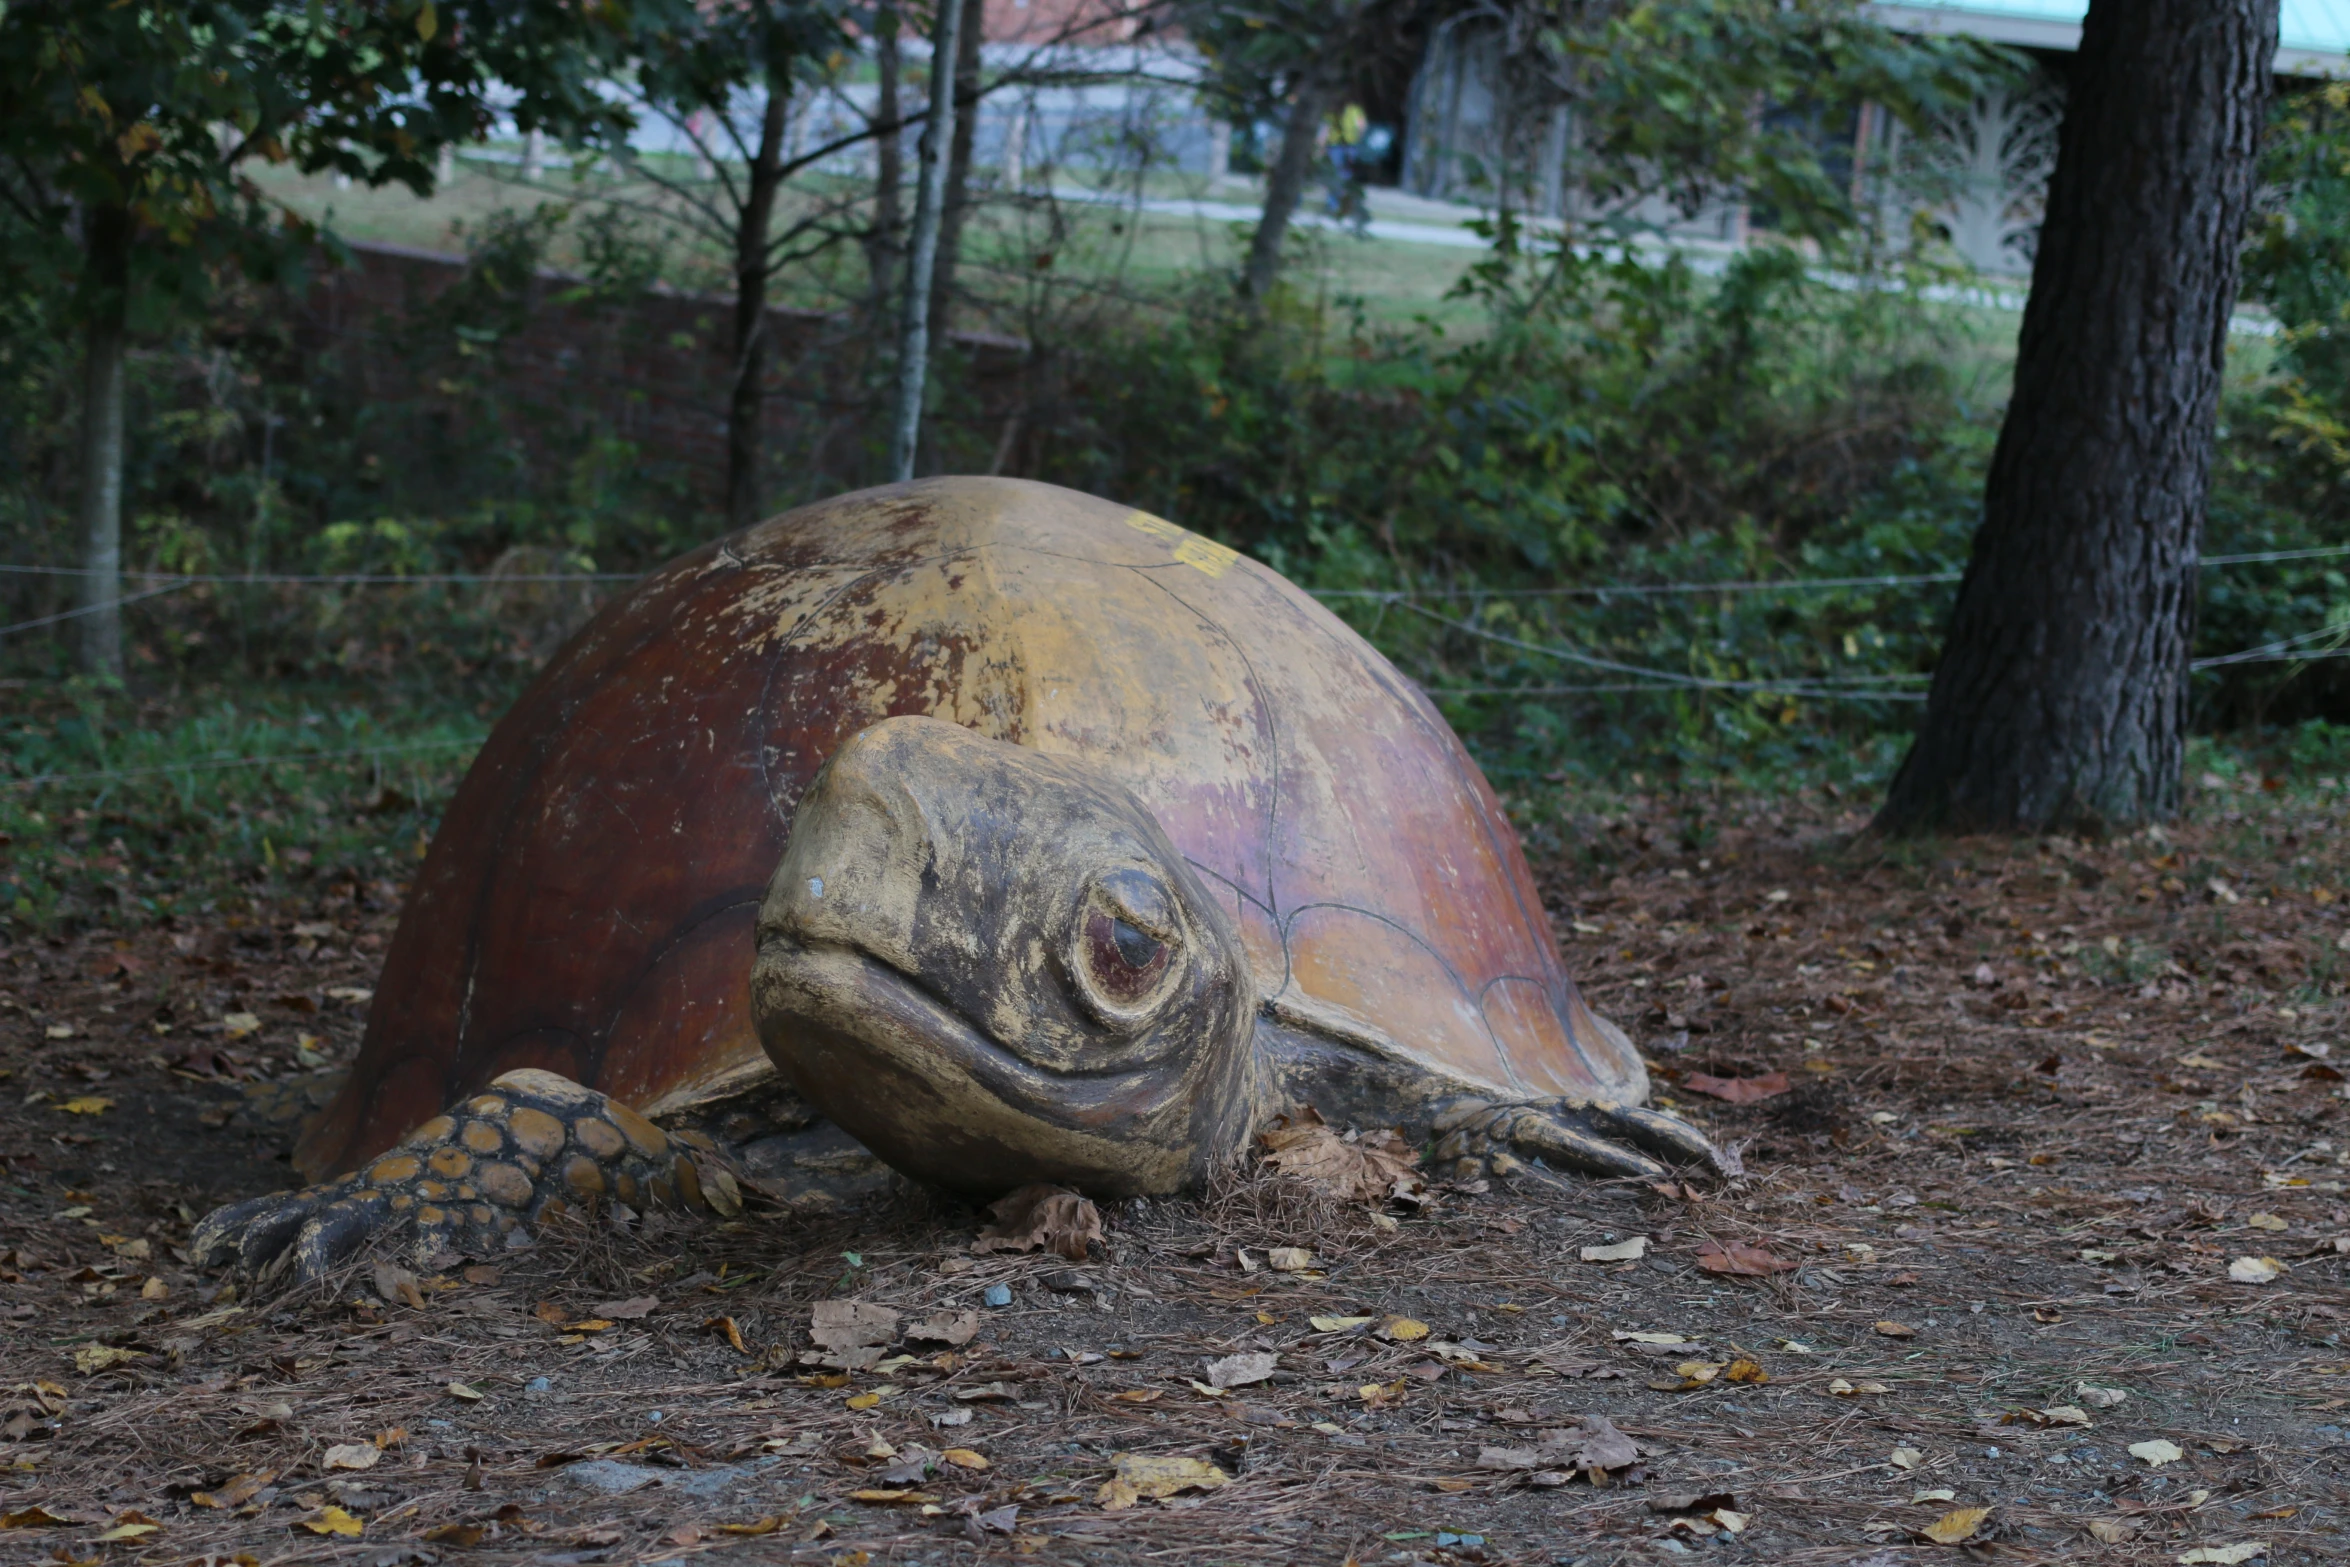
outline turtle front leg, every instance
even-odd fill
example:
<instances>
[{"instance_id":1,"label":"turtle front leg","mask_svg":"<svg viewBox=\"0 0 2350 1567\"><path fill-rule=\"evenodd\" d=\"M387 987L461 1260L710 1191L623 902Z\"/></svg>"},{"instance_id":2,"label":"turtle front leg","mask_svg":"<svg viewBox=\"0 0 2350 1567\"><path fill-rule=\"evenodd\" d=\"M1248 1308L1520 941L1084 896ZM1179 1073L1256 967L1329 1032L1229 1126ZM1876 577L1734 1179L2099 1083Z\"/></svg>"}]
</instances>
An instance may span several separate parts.
<instances>
[{"instance_id":1,"label":"turtle front leg","mask_svg":"<svg viewBox=\"0 0 2350 1567\"><path fill-rule=\"evenodd\" d=\"M1662 1178L1672 1166L1701 1165L1724 1179L1744 1173L1736 1153L1718 1148L1697 1127L1668 1113L1644 1107L1579 1103L1569 1099L1500 1104L1470 1097L1451 1104L1435 1118L1435 1162L1461 1174L1508 1173L1518 1158L1539 1158L1550 1166L1603 1177Z\"/></svg>"},{"instance_id":2,"label":"turtle front leg","mask_svg":"<svg viewBox=\"0 0 2350 1567\"><path fill-rule=\"evenodd\" d=\"M732 1177L714 1158L699 1162L659 1128L608 1096L552 1072L528 1068L503 1074L484 1092L421 1125L394 1149L340 1180L225 1206L206 1216L195 1228L189 1253L200 1266L232 1262L250 1273L289 1267L300 1280L315 1280L375 1237L410 1231L412 1255L422 1260L450 1251L482 1257L531 1243L530 1224L571 1211L592 1212L609 1200L638 1208L679 1206L731 1213L741 1206Z\"/></svg>"}]
</instances>

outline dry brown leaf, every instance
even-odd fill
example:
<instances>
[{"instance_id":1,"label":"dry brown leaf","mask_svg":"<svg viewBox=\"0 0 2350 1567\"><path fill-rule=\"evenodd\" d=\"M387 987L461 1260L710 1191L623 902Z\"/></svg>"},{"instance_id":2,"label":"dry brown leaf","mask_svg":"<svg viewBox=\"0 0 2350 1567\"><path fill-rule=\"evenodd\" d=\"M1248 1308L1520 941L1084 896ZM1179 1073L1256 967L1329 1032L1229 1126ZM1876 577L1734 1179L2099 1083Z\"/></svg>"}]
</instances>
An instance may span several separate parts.
<instances>
[{"instance_id":1,"label":"dry brown leaf","mask_svg":"<svg viewBox=\"0 0 2350 1567\"><path fill-rule=\"evenodd\" d=\"M41 1506L33 1506L0 1514L0 1529L66 1527L75 1527L77 1521L54 1513Z\"/></svg>"},{"instance_id":2,"label":"dry brown leaf","mask_svg":"<svg viewBox=\"0 0 2350 1567\"><path fill-rule=\"evenodd\" d=\"M1876 1322L1873 1329L1878 1335L1893 1338L1908 1338L1916 1336L1916 1328L1887 1318Z\"/></svg>"},{"instance_id":3,"label":"dry brown leaf","mask_svg":"<svg viewBox=\"0 0 2350 1567\"><path fill-rule=\"evenodd\" d=\"M1585 1245L1579 1249L1579 1260L1586 1262L1614 1262L1638 1260L1645 1256L1648 1243L1646 1236L1636 1235L1626 1240L1610 1244Z\"/></svg>"},{"instance_id":4,"label":"dry brown leaf","mask_svg":"<svg viewBox=\"0 0 2350 1567\"><path fill-rule=\"evenodd\" d=\"M878 1363L884 1350L897 1336L901 1316L894 1308L856 1300L828 1300L815 1303L811 1310L810 1336L815 1348L801 1354L802 1363L844 1370L866 1369Z\"/></svg>"},{"instance_id":5,"label":"dry brown leaf","mask_svg":"<svg viewBox=\"0 0 2350 1567\"><path fill-rule=\"evenodd\" d=\"M239 1474L212 1492L193 1492L188 1499L195 1505L209 1508L230 1509L243 1505L276 1478L276 1471L265 1470L260 1472Z\"/></svg>"},{"instance_id":6,"label":"dry brown leaf","mask_svg":"<svg viewBox=\"0 0 2350 1567\"><path fill-rule=\"evenodd\" d=\"M362 1471L373 1467L381 1460L382 1450L371 1443L336 1444L329 1447L322 1461L322 1469Z\"/></svg>"},{"instance_id":7,"label":"dry brown leaf","mask_svg":"<svg viewBox=\"0 0 2350 1567\"><path fill-rule=\"evenodd\" d=\"M1249 1352L1207 1361L1205 1365L1209 1385L1219 1390L1256 1384L1270 1379L1276 1370L1276 1356L1269 1352Z\"/></svg>"},{"instance_id":8,"label":"dry brown leaf","mask_svg":"<svg viewBox=\"0 0 2350 1567\"><path fill-rule=\"evenodd\" d=\"M1099 1211L1089 1199L1064 1188L1042 1183L1019 1187L989 1207L995 1221L982 1229L971 1249L976 1253L1048 1250L1072 1262L1086 1259L1088 1245L1104 1239Z\"/></svg>"},{"instance_id":9,"label":"dry brown leaf","mask_svg":"<svg viewBox=\"0 0 2350 1567\"><path fill-rule=\"evenodd\" d=\"M1796 1269L1799 1263L1778 1258L1766 1248L1735 1242L1719 1243L1709 1240L1700 1247L1695 1260L1701 1270L1730 1276L1763 1277Z\"/></svg>"},{"instance_id":10,"label":"dry brown leaf","mask_svg":"<svg viewBox=\"0 0 2350 1567\"><path fill-rule=\"evenodd\" d=\"M644 1296L600 1303L590 1308L593 1317L617 1320L639 1320L652 1314L661 1305L657 1296Z\"/></svg>"},{"instance_id":11,"label":"dry brown leaf","mask_svg":"<svg viewBox=\"0 0 2350 1567\"><path fill-rule=\"evenodd\" d=\"M1792 1085L1785 1072L1776 1070L1750 1077L1719 1077L1701 1073L1690 1073L1681 1078L1679 1085L1684 1090L1734 1104L1747 1104L1789 1092Z\"/></svg>"},{"instance_id":12,"label":"dry brown leaf","mask_svg":"<svg viewBox=\"0 0 2350 1567\"><path fill-rule=\"evenodd\" d=\"M979 1316L974 1309L948 1313L940 1313L908 1324L904 1333L908 1340L958 1347L970 1341L978 1332Z\"/></svg>"},{"instance_id":13,"label":"dry brown leaf","mask_svg":"<svg viewBox=\"0 0 2350 1567\"><path fill-rule=\"evenodd\" d=\"M1584 1415L1574 1427L1548 1429L1540 1432L1540 1450L1544 1461L1572 1469L1609 1471L1628 1467L1638 1461L1638 1448L1603 1415Z\"/></svg>"},{"instance_id":14,"label":"dry brown leaf","mask_svg":"<svg viewBox=\"0 0 2350 1567\"><path fill-rule=\"evenodd\" d=\"M1391 1129L1360 1134L1351 1143L1332 1130L1310 1106L1275 1119L1270 1128L1260 1135L1266 1165L1283 1175L1296 1179L1343 1200L1382 1204L1392 1200L1420 1202L1427 1190L1412 1147Z\"/></svg>"},{"instance_id":15,"label":"dry brown leaf","mask_svg":"<svg viewBox=\"0 0 2350 1567\"><path fill-rule=\"evenodd\" d=\"M2136 1526L2124 1520L2099 1518L2087 1520L2085 1526L2090 1535L2104 1543L2117 1544L2126 1541L2134 1532Z\"/></svg>"}]
</instances>

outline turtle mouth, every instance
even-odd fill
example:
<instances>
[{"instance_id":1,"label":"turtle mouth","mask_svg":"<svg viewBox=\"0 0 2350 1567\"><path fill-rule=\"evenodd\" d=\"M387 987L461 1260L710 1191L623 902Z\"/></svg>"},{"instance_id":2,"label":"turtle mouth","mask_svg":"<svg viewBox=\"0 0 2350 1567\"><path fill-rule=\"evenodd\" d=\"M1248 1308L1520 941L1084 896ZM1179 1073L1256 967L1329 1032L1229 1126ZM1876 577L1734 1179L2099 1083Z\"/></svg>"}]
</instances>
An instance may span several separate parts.
<instances>
[{"instance_id":1,"label":"turtle mouth","mask_svg":"<svg viewBox=\"0 0 2350 1567\"><path fill-rule=\"evenodd\" d=\"M759 965L768 984L784 983L795 994L778 1011L837 1039L848 1040L929 1076L940 1066L967 1077L1001 1101L1054 1122L1072 1119L1071 1083L1094 1084L1097 1097L1127 1100L1115 1085L1151 1076L1150 1065L1110 1064L1097 1069L1068 1071L1040 1067L1004 1044L919 976L859 946L773 930L767 936Z\"/></svg>"}]
</instances>

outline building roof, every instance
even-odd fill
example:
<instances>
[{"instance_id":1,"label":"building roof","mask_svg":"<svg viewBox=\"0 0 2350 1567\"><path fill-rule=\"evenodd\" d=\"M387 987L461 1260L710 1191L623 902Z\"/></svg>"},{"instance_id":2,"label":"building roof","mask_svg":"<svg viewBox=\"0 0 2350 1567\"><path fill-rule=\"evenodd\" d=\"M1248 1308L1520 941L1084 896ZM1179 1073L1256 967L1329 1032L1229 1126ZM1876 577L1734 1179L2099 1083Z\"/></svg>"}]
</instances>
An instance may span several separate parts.
<instances>
[{"instance_id":1,"label":"building roof","mask_svg":"<svg viewBox=\"0 0 2350 1567\"><path fill-rule=\"evenodd\" d=\"M2067 51L2077 49L2088 0L1892 0L1869 7L1880 21L1902 30L1964 34L2002 43ZM2280 75L2350 75L2350 0L2281 0L2280 43L2276 67Z\"/></svg>"}]
</instances>

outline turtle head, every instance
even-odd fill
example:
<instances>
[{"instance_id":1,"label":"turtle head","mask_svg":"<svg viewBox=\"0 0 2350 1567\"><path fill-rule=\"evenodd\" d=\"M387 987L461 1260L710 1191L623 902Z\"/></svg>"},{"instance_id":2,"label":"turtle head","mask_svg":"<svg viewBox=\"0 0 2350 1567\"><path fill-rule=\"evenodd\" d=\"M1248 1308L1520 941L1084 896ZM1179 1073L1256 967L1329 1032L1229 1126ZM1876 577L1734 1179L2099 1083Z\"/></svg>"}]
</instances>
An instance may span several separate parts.
<instances>
[{"instance_id":1,"label":"turtle head","mask_svg":"<svg viewBox=\"0 0 2350 1567\"><path fill-rule=\"evenodd\" d=\"M1057 1181L1107 1196L1175 1190L1245 1136L1255 992L1239 936L1144 805L1098 768L986 738L939 719L900 716L872 726L841 746L808 786L760 915L752 1000L761 1041L781 1072L817 1108L899 1170L939 1186L990 1195L1033 1181Z\"/></svg>"}]
</instances>

